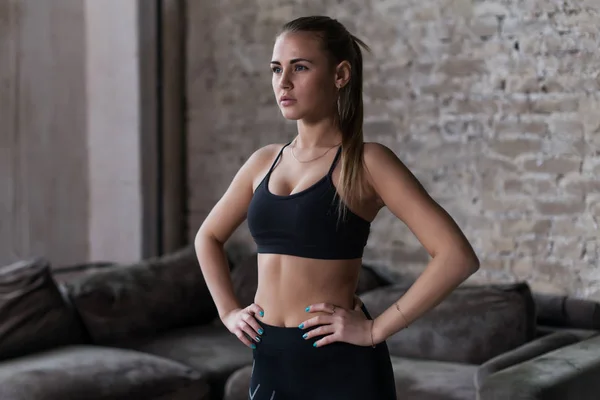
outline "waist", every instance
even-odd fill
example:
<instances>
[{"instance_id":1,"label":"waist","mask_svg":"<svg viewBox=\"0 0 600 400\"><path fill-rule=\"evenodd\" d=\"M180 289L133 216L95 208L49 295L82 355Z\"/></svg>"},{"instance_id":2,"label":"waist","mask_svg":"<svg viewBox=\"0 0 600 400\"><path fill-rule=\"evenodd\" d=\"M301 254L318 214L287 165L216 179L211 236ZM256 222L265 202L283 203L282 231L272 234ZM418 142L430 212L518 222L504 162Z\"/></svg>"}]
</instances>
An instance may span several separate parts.
<instances>
[{"instance_id":1,"label":"waist","mask_svg":"<svg viewBox=\"0 0 600 400\"><path fill-rule=\"evenodd\" d=\"M361 259L347 260L315 260L284 255L272 254L258 254L258 284L254 302L264 310L264 317L258 317L259 321L272 326L285 327L296 327L302 322L319 315L328 315L328 312L305 312L306 307L320 303L329 303L344 308L349 309L353 307L354 297L361 265Z\"/></svg>"}]
</instances>

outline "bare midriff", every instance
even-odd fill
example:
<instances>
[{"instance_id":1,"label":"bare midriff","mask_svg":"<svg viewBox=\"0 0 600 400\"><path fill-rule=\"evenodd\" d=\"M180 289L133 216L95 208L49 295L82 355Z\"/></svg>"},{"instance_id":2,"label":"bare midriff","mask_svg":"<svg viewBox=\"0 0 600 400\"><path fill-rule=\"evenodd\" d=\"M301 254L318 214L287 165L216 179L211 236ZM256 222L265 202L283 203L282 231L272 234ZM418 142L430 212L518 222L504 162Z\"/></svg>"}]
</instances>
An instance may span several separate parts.
<instances>
[{"instance_id":1,"label":"bare midriff","mask_svg":"<svg viewBox=\"0 0 600 400\"><path fill-rule=\"evenodd\" d=\"M326 312L317 312L307 313L305 310L307 306L320 303L330 303L348 309L353 307L355 292L361 265L361 259L341 260L326 260L305 258L278 254L258 254L258 285L255 297L255 303L264 310L264 317L256 316L257 320L269 325L284 327L296 327L301 323L317 315L332 315Z\"/></svg>"}]
</instances>

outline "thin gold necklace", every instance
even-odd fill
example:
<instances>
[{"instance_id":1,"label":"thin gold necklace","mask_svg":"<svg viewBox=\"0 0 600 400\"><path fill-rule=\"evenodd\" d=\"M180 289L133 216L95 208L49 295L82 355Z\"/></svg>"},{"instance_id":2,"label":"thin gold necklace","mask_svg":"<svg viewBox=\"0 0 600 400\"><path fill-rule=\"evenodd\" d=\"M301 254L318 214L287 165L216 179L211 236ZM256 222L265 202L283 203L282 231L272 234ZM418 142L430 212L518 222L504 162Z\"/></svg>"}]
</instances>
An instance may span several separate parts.
<instances>
[{"instance_id":1,"label":"thin gold necklace","mask_svg":"<svg viewBox=\"0 0 600 400\"><path fill-rule=\"evenodd\" d=\"M297 161L301 163L308 163L314 161L323 157L330 151L334 148L339 146L341 143L331 147L327 150L321 155L309 160L302 161L297 158L294 152L294 149L296 145L296 139L294 139L294 140L291 147L291 151L293 158Z\"/></svg>"}]
</instances>

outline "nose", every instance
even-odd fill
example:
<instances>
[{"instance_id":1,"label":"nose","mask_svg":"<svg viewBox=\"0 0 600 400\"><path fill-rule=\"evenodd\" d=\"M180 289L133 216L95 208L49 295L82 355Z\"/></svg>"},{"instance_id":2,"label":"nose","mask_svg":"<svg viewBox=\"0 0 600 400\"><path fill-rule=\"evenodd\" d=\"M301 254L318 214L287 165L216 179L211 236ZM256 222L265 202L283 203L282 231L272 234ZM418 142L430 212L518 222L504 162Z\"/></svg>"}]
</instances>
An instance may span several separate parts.
<instances>
[{"instance_id":1,"label":"nose","mask_svg":"<svg viewBox=\"0 0 600 400\"><path fill-rule=\"evenodd\" d=\"M290 78L290 74L288 73L286 68L286 70L285 70L281 73L279 82L279 86L281 89L285 89L287 90L292 88L292 83Z\"/></svg>"}]
</instances>

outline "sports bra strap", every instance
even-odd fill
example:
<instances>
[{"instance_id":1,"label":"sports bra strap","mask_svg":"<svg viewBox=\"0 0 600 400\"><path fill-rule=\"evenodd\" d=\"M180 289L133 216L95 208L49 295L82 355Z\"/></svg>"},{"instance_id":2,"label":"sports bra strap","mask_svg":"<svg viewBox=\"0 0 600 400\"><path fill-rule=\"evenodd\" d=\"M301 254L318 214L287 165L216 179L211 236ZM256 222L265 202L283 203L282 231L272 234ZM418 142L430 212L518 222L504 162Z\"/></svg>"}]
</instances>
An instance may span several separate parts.
<instances>
[{"instance_id":1,"label":"sports bra strap","mask_svg":"<svg viewBox=\"0 0 600 400\"><path fill-rule=\"evenodd\" d=\"M333 173L333 169L334 170L339 158L340 158L342 148L341 146L341 144L336 153L336 155L328 172L328 175L330 175Z\"/></svg>"},{"instance_id":2,"label":"sports bra strap","mask_svg":"<svg viewBox=\"0 0 600 400\"><path fill-rule=\"evenodd\" d=\"M277 162L281 157L284 149L289 145L292 143L290 142L289 142L283 146L279 152L277 156L271 166L268 172L270 175Z\"/></svg>"}]
</instances>

